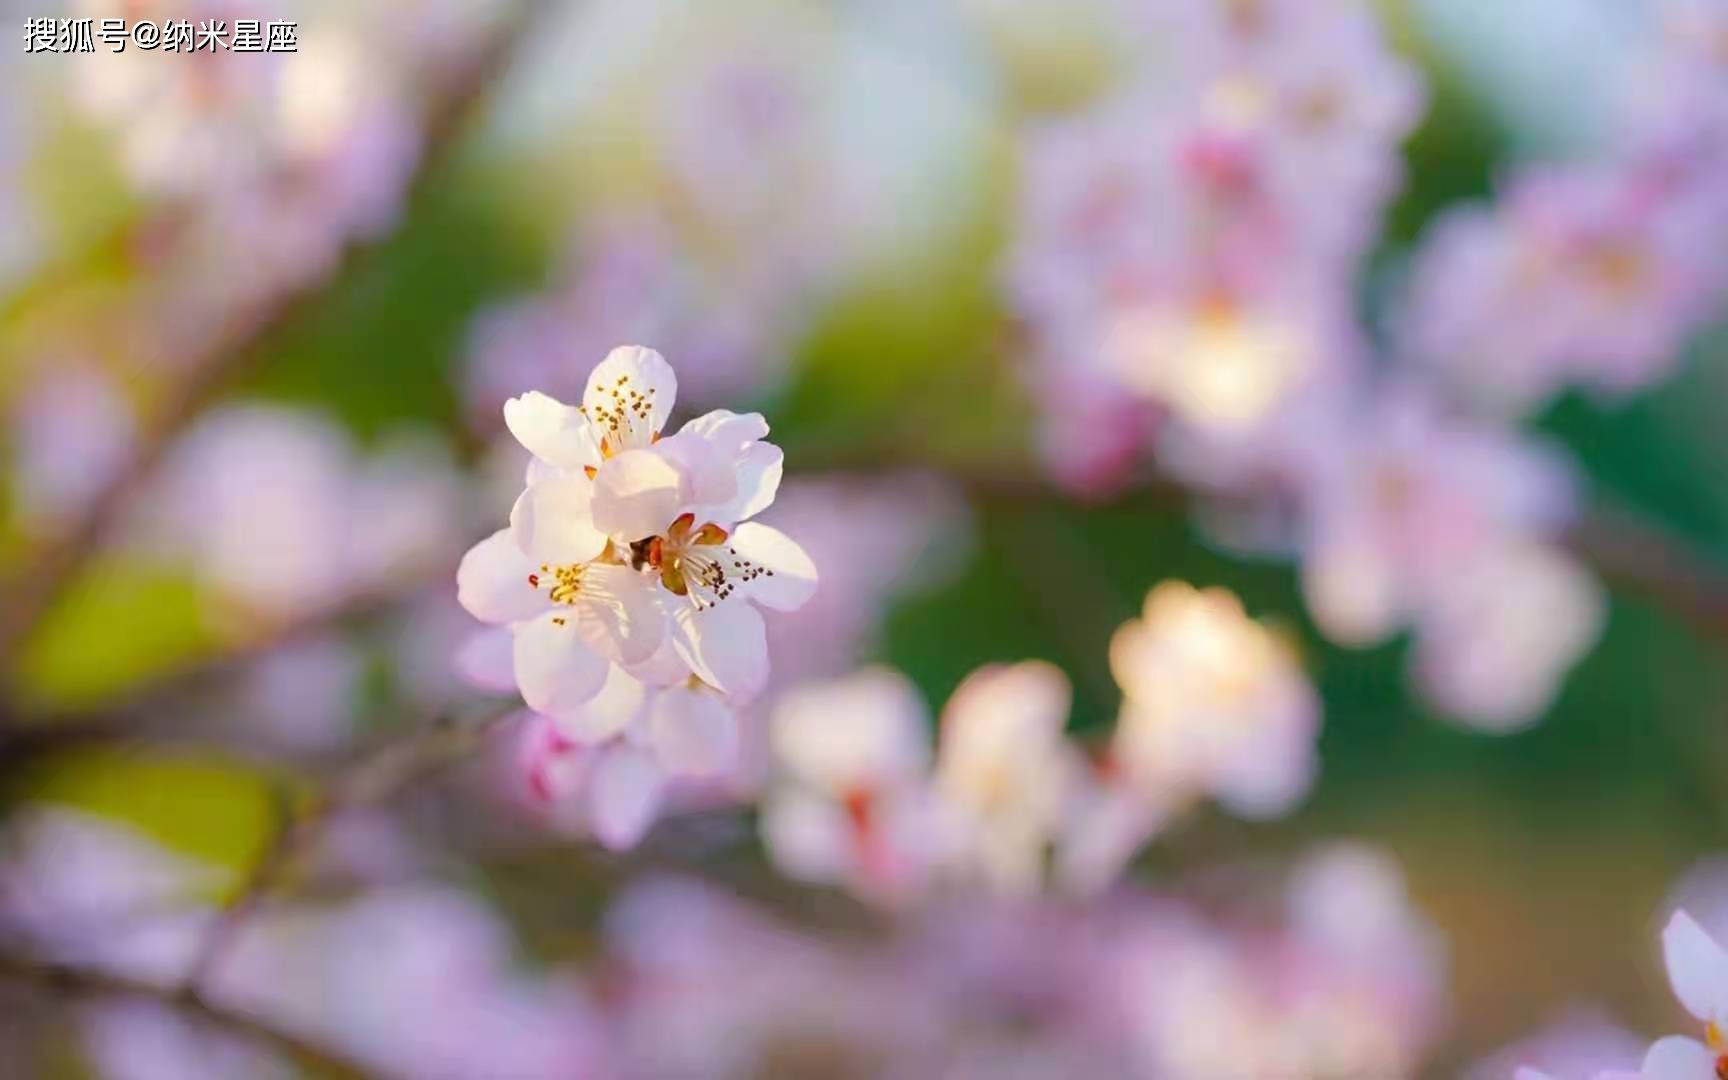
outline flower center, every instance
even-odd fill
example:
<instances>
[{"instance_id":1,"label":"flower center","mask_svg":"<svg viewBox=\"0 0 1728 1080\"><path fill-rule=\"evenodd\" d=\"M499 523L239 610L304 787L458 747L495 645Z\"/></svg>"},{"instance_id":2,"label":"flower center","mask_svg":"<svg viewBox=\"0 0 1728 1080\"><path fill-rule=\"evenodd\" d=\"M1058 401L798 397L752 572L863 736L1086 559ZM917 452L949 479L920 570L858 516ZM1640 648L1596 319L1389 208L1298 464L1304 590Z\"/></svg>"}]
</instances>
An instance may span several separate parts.
<instances>
[{"instance_id":1,"label":"flower center","mask_svg":"<svg viewBox=\"0 0 1728 1080\"><path fill-rule=\"evenodd\" d=\"M739 556L735 548L725 546L730 536L727 530L712 522L696 527L694 515L687 512L675 520L663 536L646 537L631 544L631 566L637 569L649 568L658 573L665 588L673 594L690 598L699 610L711 607L731 596L739 583L748 583L774 572Z\"/></svg>"},{"instance_id":2,"label":"flower center","mask_svg":"<svg viewBox=\"0 0 1728 1080\"><path fill-rule=\"evenodd\" d=\"M722 549L729 536L726 530L711 522L696 528L693 514L685 513L673 522L664 537L649 538L648 563L660 572L662 584L675 595L690 597L699 609L710 607L731 595L735 586L726 563L741 563L730 549Z\"/></svg>"},{"instance_id":3,"label":"flower center","mask_svg":"<svg viewBox=\"0 0 1728 1080\"><path fill-rule=\"evenodd\" d=\"M537 590L543 586L549 587L549 597L555 604L574 605L581 594L582 578L585 566L581 564L570 564L556 567L542 564L538 573L531 573L528 577L529 584Z\"/></svg>"},{"instance_id":4,"label":"flower center","mask_svg":"<svg viewBox=\"0 0 1728 1080\"><path fill-rule=\"evenodd\" d=\"M629 386L630 375L619 376L610 388L598 383L592 388L596 401L578 406L578 411L603 431L600 446L602 457L608 459L624 449L653 441L655 433L651 431L652 400L657 388L649 387L645 393ZM644 439L639 432L647 432Z\"/></svg>"}]
</instances>

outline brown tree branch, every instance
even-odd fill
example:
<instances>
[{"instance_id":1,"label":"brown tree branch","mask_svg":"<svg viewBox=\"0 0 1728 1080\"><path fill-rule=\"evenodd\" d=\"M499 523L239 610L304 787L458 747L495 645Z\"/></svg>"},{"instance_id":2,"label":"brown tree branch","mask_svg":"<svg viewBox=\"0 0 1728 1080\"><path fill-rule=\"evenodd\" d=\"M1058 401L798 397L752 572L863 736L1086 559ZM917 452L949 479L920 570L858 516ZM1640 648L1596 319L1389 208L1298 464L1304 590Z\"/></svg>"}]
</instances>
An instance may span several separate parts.
<instances>
[{"instance_id":1,"label":"brown tree branch","mask_svg":"<svg viewBox=\"0 0 1728 1080\"><path fill-rule=\"evenodd\" d=\"M1567 546L1609 585L1653 603L1706 639L1728 643L1728 569L1663 527L1625 511L1598 507L1572 528L1567 537Z\"/></svg>"},{"instance_id":2,"label":"brown tree branch","mask_svg":"<svg viewBox=\"0 0 1728 1080\"><path fill-rule=\"evenodd\" d=\"M192 990L152 983L94 969L50 962L16 952L0 951L0 978L60 996L83 999L126 998L156 1002L229 1033L251 1041L286 1058L315 1075L340 1080L363 1080L373 1074L369 1070L339 1053L249 1013L218 1003Z\"/></svg>"},{"instance_id":3,"label":"brown tree branch","mask_svg":"<svg viewBox=\"0 0 1728 1080\"><path fill-rule=\"evenodd\" d=\"M276 829L243 885L224 907L194 958L185 983L186 992L196 993L204 988L246 923L277 893L299 862L313 850L327 825L347 811L388 801L407 788L472 755L517 714L520 707L512 704L471 723L444 722L383 742L362 751L307 798L297 803L284 798Z\"/></svg>"},{"instance_id":4,"label":"brown tree branch","mask_svg":"<svg viewBox=\"0 0 1728 1080\"><path fill-rule=\"evenodd\" d=\"M1565 545L1611 587L1653 603L1709 640L1728 641L1728 566L1722 566L1661 526L1625 511L1597 506L1563 536ZM189 668L167 672L132 688L121 705L39 717L8 730L0 726L0 775L17 769L34 755L82 742L107 742L149 734L140 718L165 714L176 698L199 686L231 674L274 649L313 636L343 622L369 617L390 608L389 595L365 595L284 625L234 651ZM954 479L973 498L1018 510L1055 502L1072 500L1030 469L986 470L971 464L945 466L928 463L924 465ZM1108 497L1102 505L1184 508L1192 496L1162 479L1150 476L1145 482ZM823 475L885 476L901 466L837 458L820 463Z\"/></svg>"}]
</instances>

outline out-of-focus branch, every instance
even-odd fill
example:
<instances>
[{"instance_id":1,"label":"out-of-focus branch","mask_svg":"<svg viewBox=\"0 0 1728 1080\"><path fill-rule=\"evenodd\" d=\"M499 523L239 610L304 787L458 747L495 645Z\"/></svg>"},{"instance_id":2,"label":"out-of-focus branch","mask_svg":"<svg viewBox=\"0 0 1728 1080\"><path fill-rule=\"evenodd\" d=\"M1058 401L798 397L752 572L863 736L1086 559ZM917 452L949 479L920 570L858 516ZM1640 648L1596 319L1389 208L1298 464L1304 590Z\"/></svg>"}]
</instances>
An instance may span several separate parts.
<instances>
[{"instance_id":1,"label":"out-of-focus branch","mask_svg":"<svg viewBox=\"0 0 1728 1080\"><path fill-rule=\"evenodd\" d=\"M220 1004L194 991L147 982L97 970L49 962L15 952L0 952L0 979L56 995L81 999L125 998L157 1002L225 1032L249 1040L284 1057L317 1076L341 1080L363 1080L371 1075L370 1071L342 1055L251 1014Z\"/></svg>"},{"instance_id":2,"label":"out-of-focus branch","mask_svg":"<svg viewBox=\"0 0 1728 1080\"><path fill-rule=\"evenodd\" d=\"M248 920L276 893L300 860L314 848L326 825L347 811L387 801L414 784L474 754L519 711L517 706L499 709L474 722L443 722L362 750L307 798L296 802L284 799L276 830L243 885L229 901L199 948L185 983L187 993L197 994L205 985Z\"/></svg>"},{"instance_id":3,"label":"out-of-focus branch","mask_svg":"<svg viewBox=\"0 0 1728 1080\"><path fill-rule=\"evenodd\" d=\"M353 244L344 255L344 267L324 281L280 293L232 316L213 334L201 357L188 363L189 373L143 423L134 456L128 467L101 490L75 522L37 545L22 561L22 570L0 595L0 658L13 656L17 644L61 596L121 516L128 495L157 464L179 430L231 386L237 378L270 351L277 338L324 294L326 282L341 281L356 259L376 244ZM448 89L429 109L425 126L425 151L405 199L411 202L452 153L459 138L529 32L542 4L529 0L518 7L490 42L448 81Z\"/></svg>"},{"instance_id":4,"label":"out-of-focus branch","mask_svg":"<svg viewBox=\"0 0 1728 1080\"><path fill-rule=\"evenodd\" d=\"M1728 643L1728 567L1721 566L1666 529L1629 512L1598 507L1575 526L1568 536L1568 546L1608 584L1650 601L1707 638Z\"/></svg>"},{"instance_id":5,"label":"out-of-focus branch","mask_svg":"<svg viewBox=\"0 0 1728 1080\"><path fill-rule=\"evenodd\" d=\"M0 727L0 775L13 770L30 757L82 742L105 742L131 737L147 738L159 734L185 734L182 718L174 712L187 696L242 673L248 665L278 651L347 625L360 623L387 614L414 594L415 584L397 580L388 590L361 592L332 605L280 622L212 657L148 675L127 687L123 700L93 707L22 713Z\"/></svg>"},{"instance_id":6,"label":"out-of-focus branch","mask_svg":"<svg viewBox=\"0 0 1728 1080\"><path fill-rule=\"evenodd\" d=\"M1566 546L1610 586L1648 600L1708 639L1728 642L1728 570L1659 525L1626 511L1596 507L1565 535ZM185 692L230 674L275 649L311 637L341 623L374 615L390 607L389 595L365 595L283 626L211 661L164 674L132 689L122 705L37 718L27 725L0 726L0 777L37 755L85 742L103 742L156 735L149 726L152 719L165 726L175 723L168 705ZM1016 509L1074 499L1029 468L984 469L970 464L923 463L954 481L972 498ZM1153 477L1100 500L1100 505L1183 508L1192 496L1166 480ZM821 475L884 476L920 465L911 461L860 464L859 457L813 461Z\"/></svg>"},{"instance_id":7,"label":"out-of-focus branch","mask_svg":"<svg viewBox=\"0 0 1728 1080\"><path fill-rule=\"evenodd\" d=\"M1658 522L1623 508L1600 505L1590 508L1563 538L1566 547L1610 586L1649 600L1705 638L1728 642L1728 568ZM1054 487L1030 466L979 468L969 464L946 466L938 462L888 461L878 463L859 457L836 457L813 463L800 458L800 464L840 474L869 475L921 467L941 473L977 500L1008 505L1075 500L1072 494ZM1185 508L1195 497L1163 476L1149 476L1095 501L1100 505Z\"/></svg>"}]
</instances>

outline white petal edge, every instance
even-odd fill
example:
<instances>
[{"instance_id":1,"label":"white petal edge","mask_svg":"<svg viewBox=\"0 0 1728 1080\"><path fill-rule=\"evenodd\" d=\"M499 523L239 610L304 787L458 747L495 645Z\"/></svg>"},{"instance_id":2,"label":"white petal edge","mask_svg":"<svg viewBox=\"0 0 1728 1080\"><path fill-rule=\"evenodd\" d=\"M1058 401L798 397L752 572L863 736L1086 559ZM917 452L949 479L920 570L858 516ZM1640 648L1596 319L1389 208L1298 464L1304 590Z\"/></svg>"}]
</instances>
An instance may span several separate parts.
<instances>
[{"instance_id":1,"label":"white petal edge","mask_svg":"<svg viewBox=\"0 0 1728 1080\"><path fill-rule=\"evenodd\" d=\"M1664 957L1669 977L1676 996L1687 1010L1700 1020L1712 1022L1728 1013L1728 953L1684 910L1674 912L1662 935Z\"/></svg>"},{"instance_id":2,"label":"white petal edge","mask_svg":"<svg viewBox=\"0 0 1728 1080\"><path fill-rule=\"evenodd\" d=\"M667 771L673 774L704 777L725 774L736 764L738 749L738 725L736 716L716 692L700 689L674 688L657 694L649 714L649 735L652 747Z\"/></svg>"},{"instance_id":3,"label":"white petal edge","mask_svg":"<svg viewBox=\"0 0 1728 1080\"><path fill-rule=\"evenodd\" d=\"M818 572L811 559L801 546L777 529L755 522L744 522L728 538L727 547L739 557L749 560L773 575L763 574L748 583L746 590L750 600L779 611L793 611L803 606L815 592L818 582Z\"/></svg>"},{"instance_id":4,"label":"white petal edge","mask_svg":"<svg viewBox=\"0 0 1728 1080\"><path fill-rule=\"evenodd\" d=\"M484 622L499 624L529 619L546 610L548 602L544 594L537 592L527 579L536 567L513 538L511 529L503 529L476 544L463 557L457 571L458 600L468 612Z\"/></svg>"},{"instance_id":5,"label":"white petal edge","mask_svg":"<svg viewBox=\"0 0 1728 1080\"><path fill-rule=\"evenodd\" d=\"M736 598L699 612L690 605L684 605L674 615L672 641L679 655L703 681L725 692L736 702L745 702L755 697L765 685L769 670L765 625L761 614L750 604Z\"/></svg>"},{"instance_id":6,"label":"white petal edge","mask_svg":"<svg viewBox=\"0 0 1728 1080\"><path fill-rule=\"evenodd\" d=\"M667 457L652 450L638 449L624 452L609 460L598 472L594 482L593 521L598 529L626 543L663 533L677 516L685 499L685 474Z\"/></svg>"},{"instance_id":7,"label":"white petal edge","mask_svg":"<svg viewBox=\"0 0 1728 1080\"><path fill-rule=\"evenodd\" d=\"M1709 1050L1699 1041L1679 1036L1670 1036L1658 1040L1648 1051L1639 1074L1639 1080L1711 1080L1715 1076L1714 1059Z\"/></svg>"},{"instance_id":8,"label":"white petal edge","mask_svg":"<svg viewBox=\"0 0 1728 1080\"><path fill-rule=\"evenodd\" d=\"M600 691L575 709L551 716L558 734L576 743L589 746L597 744L626 731L642 718L647 699L647 689L641 682L617 665L610 665Z\"/></svg>"},{"instance_id":9,"label":"white petal edge","mask_svg":"<svg viewBox=\"0 0 1728 1080\"><path fill-rule=\"evenodd\" d=\"M517 691L514 670L513 645L515 636L507 627L496 626L482 629L467 636L458 646L453 659L458 676L467 684L487 692L505 694Z\"/></svg>"},{"instance_id":10,"label":"white petal edge","mask_svg":"<svg viewBox=\"0 0 1728 1080\"><path fill-rule=\"evenodd\" d=\"M636 747L620 743L600 751L593 763L589 777L588 806L591 829L601 844L612 850L628 849L640 841L657 817L664 793L665 777L650 755Z\"/></svg>"},{"instance_id":11,"label":"white petal edge","mask_svg":"<svg viewBox=\"0 0 1728 1080\"><path fill-rule=\"evenodd\" d=\"M506 424L512 435L538 459L562 468L575 469L600 464L598 448L591 436L589 423L579 410L538 391L530 392L507 400L503 410Z\"/></svg>"},{"instance_id":12,"label":"white petal edge","mask_svg":"<svg viewBox=\"0 0 1728 1080\"><path fill-rule=\"evenodd\" d=\"M587 562L601 555L608 537L595 526L591 516L594 493L593 483L580 474L559 473L525 490L513 506L510 517L511 530L520 549L535 563L555 566Z\"/></svg>"},{"instance_id":13,"label":"white petal edge","mask_svg":"<svg viewBox=\"0 0 1728 1080\"><path fill-rule=\"evenodd\" d=\"M573 621L588 645L611 662L626 665L642 664L652 658L665 639L667 617L665 608L656 600L654 584L642 574L623 566L608 564L593 564L584 569L580 601L569 610Z\"/></svg>"},{"instance_id":14,"label":"white petal edge","mask_svg":"<svg viewBox=\"0 0 1728 1080\"><path fill-rule=\"evenodd\" d=\"M604 684L609 665L586 644L566 616L555 610L516 628L513 654L516 681L526 703L534 710L549 715L568 714L594 697Z\"/></svg>"},{"instance_id":15,"label":"white petal edge","mask_svg":"<svg viewBox=\"0 0 1728 1080\"><path fill-rule=\"evenodd\" d=\"M630 424L613 450L647 447L663 429L676 401L677 383L675 372L658 351L639 345L615 347L591 372L584 386L583 405L592 424L591 432L597 446L602 437L618 438L598 418L615 409L614 391L635 391L647 399L647 419Z\"/></svg>"}]
</instances>

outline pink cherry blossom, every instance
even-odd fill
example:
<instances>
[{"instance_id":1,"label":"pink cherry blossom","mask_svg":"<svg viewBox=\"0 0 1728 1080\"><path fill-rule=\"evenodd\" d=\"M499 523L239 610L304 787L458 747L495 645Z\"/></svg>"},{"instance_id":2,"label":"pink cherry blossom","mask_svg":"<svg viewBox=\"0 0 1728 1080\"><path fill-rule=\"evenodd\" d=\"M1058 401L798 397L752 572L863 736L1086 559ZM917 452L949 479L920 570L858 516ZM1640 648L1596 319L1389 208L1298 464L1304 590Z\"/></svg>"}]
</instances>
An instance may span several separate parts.
<instances>
[{"instance_id":1,"label":"pink cherry blossom","mask_svg":"<svg viewBox=\"0 0 1728 1080\"><path fill-rule=\"evenodd\" d=\"M1237 813L1259 817L1285 814L1307 790L1317 767L1315 749L1320 703L1289 647L1272 632L1248 617L1235 597L1223 589L1197 590L1183 583L1166 582L1148 593L1142 618L1126 623L1116 634L1110 649L1111 667L1125 695L1111 752L1117 767L1154 803L1175 798L1215 797Z\"/></svg>"}]
</instances>

